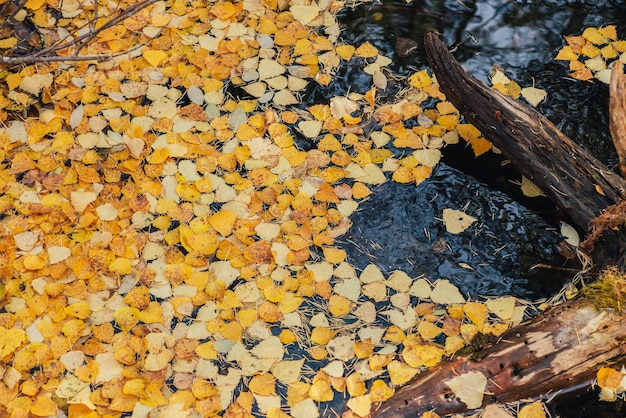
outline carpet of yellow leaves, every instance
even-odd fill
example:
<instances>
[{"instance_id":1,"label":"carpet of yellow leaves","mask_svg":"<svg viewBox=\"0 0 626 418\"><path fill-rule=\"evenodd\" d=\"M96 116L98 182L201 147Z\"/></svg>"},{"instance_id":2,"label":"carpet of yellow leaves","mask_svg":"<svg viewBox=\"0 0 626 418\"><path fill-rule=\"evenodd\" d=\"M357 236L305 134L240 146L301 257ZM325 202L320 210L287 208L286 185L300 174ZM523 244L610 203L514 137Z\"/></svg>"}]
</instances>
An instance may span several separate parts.
<instances>
[{"instance_id":1,"label":"carpet of yellow leaves","mask_svg":"<svg viewBox=\"0 0 626 418\"><path fill-rule=\"evenodd\" d=\"M560 60L569 61L570 76L576 79L586 81L595 78L607 84L609 83L611 70L610 63L617 59L626 64L626 40L618 39L617 31L615 25L610 25L596 28L592 27L586 28L581 35L575 36L565 36L567 45L560 49L555 59Z\"/></svg>"},{"instance_id":2,"label":"carpet of yellow leaves","mask_svg":"<svg viewBox=\"0 0 626 418\"><path fill-rule=\"evenodd\" d=\"M256 0L216 2L171 0L158 2L99 34L82 52L111 56L103 62L39 63L4 72L0 100L0 270L5 292L4 310L0 315L0 412L4 417L55 416L62 411L73 417L140 417L255 416L307 418L319 416L340 393L348 396L346 416L367 416L374 403L389 399L395 387L409 381L424 366L431 366L465 346L478 333L500 335L509 325L521 321L525 309L512 298L469 304L450 282L412 278L398 270L386 278L373 264L359 273L346 261L346 252L334 243L350 226L349 217L375 186L388 180L418 184L429 176L440 157L440 148L464 138L478 155L492 148L473 126L459 123L459 113L440 93L435 79L425 70L414 73L393 102L380 103L376 93L386 88L389 61L370 44L343 45L336 16L343 2L326 0L315 3ZM93 6L76 1L28 0L24 10L40 31L44 44L85 29L95 19ZM301 98L310 84L330 85L340 64L357 61L372 78L372 88L364 94L348 92L325 103L303 107ZM100 17L130 4L101 1ZM19 40L11 37L0 41L0 48L12 48ZM297 147L298 137L315 145L309 152ZM420 107L430 97L438 100L433 108ZM234 97L232 87L247 93L247 97ZM365 134L366 121L376 128Z\"/></svg>"}]
</instances>

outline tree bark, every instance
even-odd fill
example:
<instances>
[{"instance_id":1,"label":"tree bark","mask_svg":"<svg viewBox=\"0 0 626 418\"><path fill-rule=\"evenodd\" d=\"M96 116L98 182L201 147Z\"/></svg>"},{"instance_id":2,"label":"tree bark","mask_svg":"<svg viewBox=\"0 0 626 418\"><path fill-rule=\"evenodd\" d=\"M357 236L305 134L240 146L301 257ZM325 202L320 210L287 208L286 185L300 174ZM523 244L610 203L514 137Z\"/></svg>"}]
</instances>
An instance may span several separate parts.
<instances>
[{"instance_id":1,"label":"tree bark","mask_svg":"<svg viewBox=\"0 0 626 418\"><path fill-rule=\"evenodd\" d=\"M503 335L501 339L485 349L480 360L460 357L441 364L418 376L416 380L399 389L391 399L380 405L374 415L383 418L413 416L430 410L440 414L465 412L468 408L445 384L455 377L473 371L482 373L488 380L482 400L483 407L491 403L504 403L589 386L599 367L609 361L619 364L626 362L626 315L613 310L596 308L591 301L580 298L557 306ZM586 248L593 253L598 269L614 265L625 268L624 221L626 217L626 204L623 200L626 182L566 136L538 112L482 84L463 69L436 34L428 33L424 40L430 64L447 99L457 107L467 121L474 124L516 167L521 173L532 180L583 230L592 229L591 240ZM626 81L621 66L616 66L611 85L611 131L620 154L620 162L626 161Z\"/></svg>"},{"instance_id":2,"label":"tree bark","mask_svg":"<svg viewBox=\"0 0 626 418\"><path fill-rule=\"evenodd\" d=\"M620 60L616 60L613 65L610 83L610 101L609 105L610 113L610 131L619 158L620 170L623 177L626 177L626 75L624 75L623 64Z\"/></svg>"}]
</instances>

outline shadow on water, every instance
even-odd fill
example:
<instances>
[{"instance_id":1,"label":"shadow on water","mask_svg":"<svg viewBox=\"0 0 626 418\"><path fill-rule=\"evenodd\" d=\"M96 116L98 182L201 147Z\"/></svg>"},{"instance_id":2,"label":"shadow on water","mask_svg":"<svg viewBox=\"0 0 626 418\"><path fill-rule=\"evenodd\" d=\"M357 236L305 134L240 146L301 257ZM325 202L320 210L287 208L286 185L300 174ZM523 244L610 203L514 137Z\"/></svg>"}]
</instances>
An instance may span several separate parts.
<instances>
[{"instance_id":1,"label":"shadow on water","mask_svg":"<svg viewBox=\"0 0 626 418\"><path fill-rule=\"evenodd\" d=\"M475 158L467 148L460 145L445 149L443 162L428 180L416 187L388 182L376 189L373 197L360 205L360 210L352 216L353 226L344 240L353 263L361 268L373 261L386 272L401 269L412 275L424 275L433 279L445 276L470 296L511 294L530 299L551 296L569 277L567 273L555 274L555 270L539 270L530 268L539 263L560 267L566 262L555 250L559 238L557 230L560 215L547 199L527 199L512 182L521 177L502 157L491 154ZM623 1L441 0L417 0L410 3L386 0L357 6L342 13L343 39L355 45L368 41L393 61L390 69L394 74L407 75L428 65L422 43L424 33L432 28L438 30L454 51L456 57L466 69L482 81L486 81L493 65L497 65L522 86L533 85L548 92L548 98L537 108L565 133L610 167L617 161L608 129L608 87L600 83L569 79L567 64L553 60L566 35L580 34L584 27L614 24L622 40L626 35L626 6ZM549 404L551 415L567 418L624 416L623 403L598 403L595 390L586 394ZM335 82L327 87L316 87L311 93L315 101L322 101L348 90L363 93L371 87L371 77L363 73L358 66L342 68ZM480 220L460 235L447 233L439 217L445 207L463 209ZM392 82L389 94L394 94Z\"/></svg>"}]
</instances>

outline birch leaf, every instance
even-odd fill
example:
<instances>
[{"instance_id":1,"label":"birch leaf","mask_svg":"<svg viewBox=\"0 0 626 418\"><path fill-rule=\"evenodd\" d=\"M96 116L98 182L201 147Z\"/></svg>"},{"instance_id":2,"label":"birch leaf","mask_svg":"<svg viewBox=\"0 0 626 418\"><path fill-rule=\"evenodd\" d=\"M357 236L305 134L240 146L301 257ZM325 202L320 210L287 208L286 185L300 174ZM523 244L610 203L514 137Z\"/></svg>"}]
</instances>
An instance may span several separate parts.
<instances>
[{"instance_id":1,"label":"birch leaf","mask_svg":"<svg viewBox=\"0 0 626 418\"><path fill-rule=\"evenodd\" d=\"M454 393L459 400L466 404L468 409L476 409L481 407L487 382L487 378L480 372L476 371L472 371L455 377L445 383Z\"/></svg>"},{"instance_id":2,"label":"birch leaf","mask_svg":"<svg viewBox=\"0 0 626 418\"><path fill-rule=\"evenodd\" d=\"M445 208L443 211L443 221L447 232L454 234L458 234L466 230L472 224L478 220L462 211Z\"/></svg>"},{"instance_id":3,"label":"birch leaf","mask_svg":"<svg viewBox=\"0 0 626 418\"><path fill-rule=\"evenodd\" d=\"M542 101L547 97L547 91L533 87L526 87L521 89L521 94L531 105L535 107Z\"/></svg>"}]
</instances>

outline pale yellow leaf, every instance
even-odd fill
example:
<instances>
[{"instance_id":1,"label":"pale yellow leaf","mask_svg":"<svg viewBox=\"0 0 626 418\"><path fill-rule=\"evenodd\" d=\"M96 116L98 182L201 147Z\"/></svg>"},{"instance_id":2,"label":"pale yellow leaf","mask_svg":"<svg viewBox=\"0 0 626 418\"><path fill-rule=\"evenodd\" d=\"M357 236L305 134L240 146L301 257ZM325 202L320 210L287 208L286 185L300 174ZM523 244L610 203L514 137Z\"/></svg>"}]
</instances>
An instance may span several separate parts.
<instances>
[{"instance_id":1,"label":"pale yellow leaf","mask_svg":"<svg viewBox=\"0 0 626 418\"><path fill-rule=\"evenodd\" d=\"M453 234L458 234L466 230L473 223L478 220L462 211L445 208L443 211L443 220L445 227L447 231Z\"/></svg>"},{"instance_id":2,"label":"pale yellow leaf","mask_svg":"<svg viewBox=\"0 0 626 418\"><path fill-rule=\"evenodd\" d=\"M369 393L365 395L350 398L347 403L348 408L349 408L359 416L361 417L365 417L369 416L370 411L372 403Z\"/></svg>"},{"instance_id":3,"label":"pale yellow leaf","mask_svg":"<svg viewBox=\"0 0 626 418\"><path fill-rule=\"evenodd\" d=\"M317 137L320 133L323 123L322 121L312 120L302 121L298 124L298 127L303 134L308 138L313 138Z\"/></svg>"},{"instance_id":4,"label":"pale yellow leaf","mask_svg":"<svg viewBox=\"0 0 626 418\"><path fill-rule=\"evenodd\" d=\"M528 197L532 197L545 196L542 190L526 177L522 175L522 179L520 187L523 194Z\"/></svg>"},{"instance_id":5,"label":"pale yellow leaf","mask_svg":"<svg viewBox=\"0 0 626 418\"><path fill-rule=\"evenodd\" d=\"M458 288L445 279L439 279L435 284L434 288L431 293L430 298L433 302L443 304L460 304L465 303L465 299L461 294Z\"/></svg>"},{"instance_id":6,"label":"pale yellow leaf","mask_svg":"<svg viewBox=\"0 0 626 418\"><path fill-rule=\"evenodd\" d=\"M531 404L522 407L517 416L519 418L546 418L546 415L544 407L541 401L536 401Z\"/></svg>"},{"instance_id":7,"label":"pale yellow leaf","mask_svg":"<svg viewBox=\"0 0 626 418\"><path fill-rule=\"evenodd\" d=\"M481 407L487 382L487 378L480 372L476 371L472 371L464 374L459 375L445 382L445 383L454 393L459 400L466 404L468 409L475 409Z\"/></svg>"},{"instance_id":8,"label":"pale yellow leaf","mask_svg":"<svg viewBox=\"0 0 626 418\"><path fill-rule=\"evenodd\" d=\"M533 87L526 87L521 90L521 94L531 105L535 107L542 101L547 97L547 91Z\"/></svg>"},{"instance_id":9,"label":"pale yellow leaf","mask_svg":"<svg viewBox=\"0 0 626 418\"><path fill-rule=\"evenodd\" d=\"M501 297L499 298L486 300L485 304L489 311L495 314L503 320L509 320L512 318L515 311L515 305L516 301L515 297L510 296Z\"/></svg>"},{"instance_id":10,"label":"pale yellow leaf","mask_svg":"<svg viewBox=\"0 0 626 418\"><path fill-rule=\"evenodd\" d=\"M290 7L290 11L296 21L298 21L304 25L306 25L315 19L319 15L320 11L320 7L314 3L310 5L294 5Z\"/></svg>"}]
</instances>

